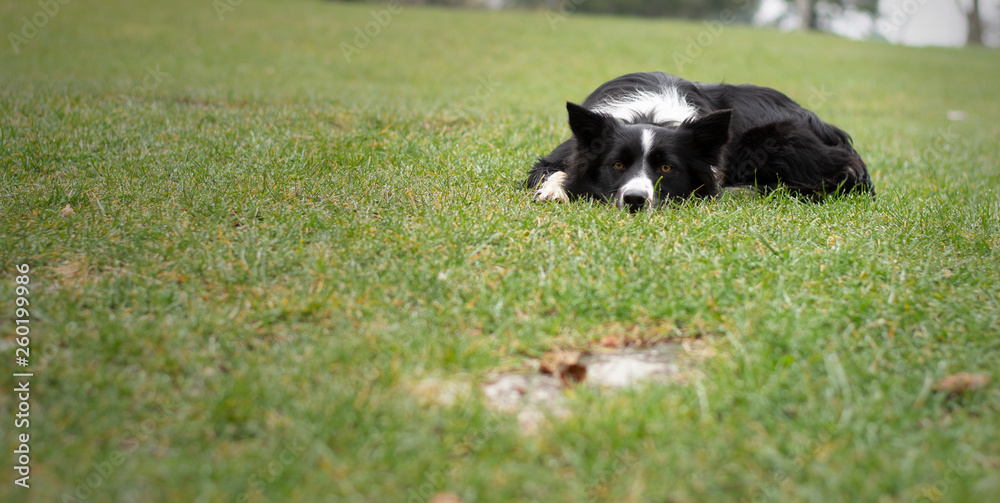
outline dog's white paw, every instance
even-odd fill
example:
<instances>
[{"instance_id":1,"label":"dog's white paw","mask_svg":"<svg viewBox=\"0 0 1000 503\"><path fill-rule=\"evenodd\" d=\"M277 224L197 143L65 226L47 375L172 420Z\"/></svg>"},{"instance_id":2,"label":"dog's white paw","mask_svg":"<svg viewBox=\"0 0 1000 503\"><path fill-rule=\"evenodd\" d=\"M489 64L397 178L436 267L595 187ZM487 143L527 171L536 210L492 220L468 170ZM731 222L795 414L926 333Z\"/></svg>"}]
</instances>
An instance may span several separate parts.
<instances>
[{"instance_id":1,"label":"dog's white paw","mask_svg":"<svg viewBox=\"0 0 1000 503\"><path fill-rule=\"evenodd\" d=\"M539 201L546 201L569 202L569 197L562 185L567 177L566 172L557 172L547 176L539 189L535 192L535 199Z\"/></svg>"}]
</instances>

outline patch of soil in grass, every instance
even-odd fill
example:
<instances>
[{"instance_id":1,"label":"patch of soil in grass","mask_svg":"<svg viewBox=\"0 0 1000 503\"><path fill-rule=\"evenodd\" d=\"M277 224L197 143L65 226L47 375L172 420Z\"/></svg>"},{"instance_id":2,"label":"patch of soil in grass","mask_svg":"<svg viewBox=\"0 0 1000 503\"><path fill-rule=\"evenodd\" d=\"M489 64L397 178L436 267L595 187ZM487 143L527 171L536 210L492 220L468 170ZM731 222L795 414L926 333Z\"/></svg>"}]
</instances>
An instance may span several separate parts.
<instances>
[{"instance_id":1,"label":"patch of soil in grass","mask_svg":"<svg viewBox=\"0 0 1000 503\"><path fill-rule=\"evenodd\" d=\"M711 355L712 351L703 341L696 340L648 342L636 346L626 342L603 339L592 347L583 350L557 349L543 354L541 358L531 362L534 371L500 373L491 376L481 389L489 405L498 411L515 414L521 427L528 432L536 431L546 417L563 418L570 414L565 393L566 388L583 385L607 389L622 388L649 383L654 384L683 383L696 370L694 364Z\"/></svg>"}]
</instances>

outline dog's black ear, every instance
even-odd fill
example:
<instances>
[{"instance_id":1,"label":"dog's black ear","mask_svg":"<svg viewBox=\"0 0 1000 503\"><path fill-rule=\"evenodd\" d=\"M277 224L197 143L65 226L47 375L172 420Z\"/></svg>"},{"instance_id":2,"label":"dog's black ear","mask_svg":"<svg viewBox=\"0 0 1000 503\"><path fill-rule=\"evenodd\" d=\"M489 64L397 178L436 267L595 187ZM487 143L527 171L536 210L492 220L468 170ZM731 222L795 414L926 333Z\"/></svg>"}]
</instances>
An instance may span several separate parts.
<instances>
[{"instance_id":1,"label":"dog's black ear","mask_svg":"<svg viewBox=\"0 0 1000 503\"><path fill-rule=\"evenodd\" d=\"M714 163L718 160L722 147L731 139L729 130L732 117L732 109L727 109L714 112L703 117L685 122L682 127L690 131L692 135L693 145L699 153Z\"/></svg>"},{"instance_id":2,"label":"dog's black ear","mask_svg":"<svg viewBox=\"0 0 1000 503\"><path fill-rule=\"evenodd\" d=\"M614 125L614 119L607 115L592 111L571 102L566 102L570 127L580 146L588 150L598 153L607 147L606 135Z\"/></svg>"}]
</instances>

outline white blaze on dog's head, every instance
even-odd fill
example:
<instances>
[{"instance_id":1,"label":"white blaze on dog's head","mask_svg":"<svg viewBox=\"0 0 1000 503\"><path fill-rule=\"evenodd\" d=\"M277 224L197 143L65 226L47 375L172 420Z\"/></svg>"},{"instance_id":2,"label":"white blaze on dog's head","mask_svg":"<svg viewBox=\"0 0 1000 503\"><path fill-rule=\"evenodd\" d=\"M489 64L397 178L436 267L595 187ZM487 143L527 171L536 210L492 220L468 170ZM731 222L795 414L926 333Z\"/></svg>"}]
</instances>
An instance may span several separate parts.
<instances>
[{"instance_id":1,"label":"white blaze on dog's head","mask_svg":"<svg viewBox=\"0 0 1000 503\"><path fill-rule=\"evenodd\" d=\"M626 207L631 211L637 211L648 205L655 205L655 189L653 181L648 174L647 161L653 147L655 133L652 128L642 128L640 135L640 139L642 151L641 168L636 175L624 183L618 191L616 203L617 207Z\"/></svg>"},{"instance_id":2,"label":"white blaze on dog's head","mask_svg":"<svg viewBox=\"0 0 1000 503\"><path fill-rule=\"evenodd\" d=\"M642 128L640 135L642 154L642 169L622 186L618 191L616 202L617 207L627 207L632 211L642 209L645 205L655 205L655 189L653 181L649 176L646 164L650 153L652 151L655 134L652 128Z\"/></svg>"},{"instance_id":3,"label":"white blaze on dog's head","mask_svg":"<svg viewBox=\"0 0 1000 503\"><path fill-rule=\"evenodd\" d=\"M643 159L645 160L651 152L653 145L654 134L655 134L653 130L649 128L644 128L641 132L641 142L643 153Z\"/></svg>"}]
</instances>

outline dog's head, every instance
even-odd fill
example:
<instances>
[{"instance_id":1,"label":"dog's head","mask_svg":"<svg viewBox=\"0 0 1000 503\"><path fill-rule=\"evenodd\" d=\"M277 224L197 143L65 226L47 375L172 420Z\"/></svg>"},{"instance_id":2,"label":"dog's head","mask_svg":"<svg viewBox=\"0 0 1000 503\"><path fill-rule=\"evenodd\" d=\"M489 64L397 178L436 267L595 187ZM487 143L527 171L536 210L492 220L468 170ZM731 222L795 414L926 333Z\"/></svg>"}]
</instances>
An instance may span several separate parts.
<instances>
[{"instance_id":1,"label":"dog's head","mask_svg":"<svg viewBox=\"0 0 1000 503\"><path fill-rule=\"evenodd\" d=\"M565 190L571 195L596 197L633 211L656 206L664 201L717 195L719 188L717 170L723 148L728 141L732 110L723 110L686 121L674 127L645 123L625 123L609 115L592 111L572 103L567 103L569 122L576 144L566 172Z\"/></svg>"}]
</instances>

